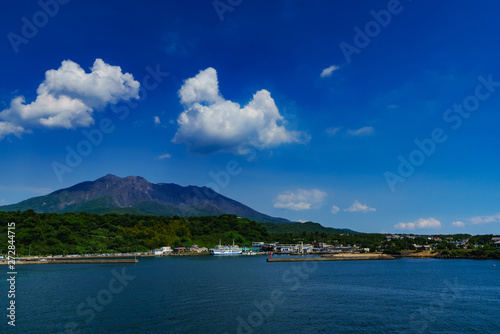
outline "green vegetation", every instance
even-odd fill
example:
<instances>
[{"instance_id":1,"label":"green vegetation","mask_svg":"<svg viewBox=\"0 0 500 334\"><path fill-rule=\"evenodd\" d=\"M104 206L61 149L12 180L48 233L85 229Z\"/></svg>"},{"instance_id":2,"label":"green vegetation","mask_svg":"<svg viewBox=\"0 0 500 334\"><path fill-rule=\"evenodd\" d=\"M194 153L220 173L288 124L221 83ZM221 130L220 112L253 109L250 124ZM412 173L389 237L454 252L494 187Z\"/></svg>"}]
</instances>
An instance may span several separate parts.
<instances>
[{"instance_id":1,"label":"green vegetation","mask_svg":"<svg viewBox=\"0 0 500 334\"><path fill-rule=\"evenodd\" d=\"M403 251L414 250L421 253L422 248L416 248L415 245L421 246L430 246L437 257L444 258L483 258L481 259L491 258L500 259L500 250L493 247L491 241L494 235L480 235L472 236L468 234L456 234L452 235L434 235L431 240L423 236L414 236L396 239L384 240L381 244L379 248L386 253L394 255L400 255Z\"/></svg>"},{"instance_id":2,"label":"green vegetation","mask_svg":"<svg viewBox=\"0 0 500 334\"><path fill-rule=\"evenodd\" d=\"M268 223L260 223L271 233L299 233L306 232L310 233L319 232L324 232L330 234L356 234L360 233L347 229L339 229L321 226L319 223L309 222L301 223L299 222L295 223L280 224Z\"/></svg>"},{"instance_id":3,"label":"green vegetation","mask_svg":"<svg viewBox=\"0 0 500 334\"><path fill-rule=\"evenodd\" d=\"M100 215L85 213L66 213L62 214L52 213L36 213L31 210L21 212L0 212L0 248L4 253L7 248L7 223L15 221L16 229L16 249L18 254L25 255L70 254L125 252L141 252L168 245L176 247L195 245L213 247L220 239L224 243L231 243L233 239L237 243L241 245L250 245L253 240L265 240L269 238L267 230L257 223L246 219L240 219L233 215L227 215L203 217L172 217L142 216L110 214Z\"/></svg>"},{"instance_id":4,"label":"green vegetation","mask_svg":"<svg viewBox=\"0 0 500 334\"><path fill-rule=\"evenodd\" d=\"M201 247L212 247L219 243L219 239L225 244L234 241L239 245L250 246L253 241L276 242L284 244L296 244L300 242L307 244L323 243L346 246L351 245L396 255L408 250L419 251L414 245L429 246L443 257L488 258L500 258L500 250L492 247L491 242L493 235L470 236L466 234L448 235L434 235L434 239L420 236L389 238L382 234L360 233L345 229L327 228L313 222L282 224L259 223L232 215L189 217L169 217L120 214L62 213L36 213L32 210L26 211L0 212L0 248L5 255L8 246L7 223L15 222L16 245L17 255L80 254L143 252L164 246L185 247L195 244Z\"/></svg>"}]
</instances>

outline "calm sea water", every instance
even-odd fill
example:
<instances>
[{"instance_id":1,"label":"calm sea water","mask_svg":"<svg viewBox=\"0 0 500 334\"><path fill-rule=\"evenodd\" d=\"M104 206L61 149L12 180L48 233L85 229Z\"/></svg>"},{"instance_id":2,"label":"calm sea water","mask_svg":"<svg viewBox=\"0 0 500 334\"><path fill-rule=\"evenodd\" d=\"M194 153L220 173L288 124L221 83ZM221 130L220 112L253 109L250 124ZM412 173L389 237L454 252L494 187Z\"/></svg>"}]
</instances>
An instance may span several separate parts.
<instances>
[{"instance_id":1,"label":"calm sea water","mask_svg":"<svg viewBox=\"0 0 500 334\"><path fill-rule=\"evenodd\" d=\"M3 306L1 332L24 333L385 333L500 333L500 261L413 259L386 261L267 263L263 256L217 257L202 256L198 257L173 257L140 259L138 264L68 265L18 266L16 304L16 328L7 327L6 313L8 288L5 280L0 284Z\"/></svg>"}]
</instances>

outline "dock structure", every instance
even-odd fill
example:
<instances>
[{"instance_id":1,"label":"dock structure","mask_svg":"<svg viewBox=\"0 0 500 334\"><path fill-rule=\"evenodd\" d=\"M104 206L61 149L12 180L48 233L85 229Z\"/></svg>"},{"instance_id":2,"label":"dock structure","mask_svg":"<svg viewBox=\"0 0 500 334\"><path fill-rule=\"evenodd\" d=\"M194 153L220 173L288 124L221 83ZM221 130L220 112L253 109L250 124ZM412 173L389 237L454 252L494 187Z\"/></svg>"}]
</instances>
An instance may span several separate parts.
<instances>
[{"instance_id":1,"label":"dock structure","mask_svg":"<svg viewBox=\"0 0 500 334\"><path fill-rule=\"evenodd\" d=\"M394 260L394 257L386 254L334 254L330 255L324 255L320 257L296 257L298 258L293 257L281 258L282 257L274 258L268 258L266 262L293 262L316 261L342 261L365 260Z\"/></svg>"}]
</instances>

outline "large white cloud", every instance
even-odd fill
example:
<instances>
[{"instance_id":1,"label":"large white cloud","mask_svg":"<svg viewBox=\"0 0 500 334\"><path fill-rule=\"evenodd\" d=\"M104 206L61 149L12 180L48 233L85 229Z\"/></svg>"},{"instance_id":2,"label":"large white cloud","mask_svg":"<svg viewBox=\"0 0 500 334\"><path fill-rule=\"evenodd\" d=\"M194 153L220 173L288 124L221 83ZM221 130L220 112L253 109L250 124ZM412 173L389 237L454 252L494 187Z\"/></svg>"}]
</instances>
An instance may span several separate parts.
<instances>
[{"instance_id":1,"label":"large white cloud","mask_svg":"<svg viewBox=\"0 0 500 334\"><path fill-rule=\"evenodd\" d=\"M407 230L424 229L437 229L441 228L441 222L436 219L432 217L426 219L422 218L421 218L414 222L406 223L399 223L395 225L394 226L395 229Z\"/></svg>"},{"instance_id":2,"label":"large white cloud","mask_svg":"<svg viewBox=\"0 0 500 334\"><path fill-rule=\"evenodd\" d=\"M344 210L344 211L349 212L360 212L365 213L372 212L377 211L375 210L377 209L373 208L366 206L368 205L362 204L357 200L355 200L351 206L345 209Z\"/></svg>"},{"instance_id":3,"label":"large white cloud","mask_svg":"<svg viewBox=\"0 0 500 334\"><path fill-rule=\"evenodd\" d=\"M201 71L194 77L186 80L179 91L180 101L185 109L178 117L178 129L173 140L174 143L184 143L193 151L208 153L222 150L236 152L238 147L243 144L256 147L260 149L274 147L284 143L309 141L309 136L297 131L288 131L284 125L284 118L280 114L276 105L270 94L267 90L261 90L254 94L249 103L242 108L239 104L223 98L219 90L219 86L216 69L208 68Z\"/></svg>"},{"instance_id":4,"label":"large white cloud","mask_svg":"<svg viewBox=\"0 0 500 334\"><path fill-rule=\"evenodd\" d=\"M327 195L327 193L317 189L305 190L307 189L299 189L295 192L287 191L282 194L278 195L274 202L274 207L279 208L287 209L297 211L303 210L307 210L311 209L314 205L319 205Z\"/></svg>"},{"instance_id":5,"label":"large white cloud","mask_svg":"<svg viewBox=\"0 0 500 334\"><path fill-rule=\"evenodd\" d=\"M86 73L78 64L70 60L65 60L57 70L48 70L45 74L45 79L38 88L36 100L27 105L24 96L18 96L11 101L9 108L0 112L0 139L9 134L19 135L32 127L61 128L72 128L89 126L94 123L93 114L94 110L101 110L109 104L114 104L121 100L129 100L133 98L139 98L139 82L134 80L133 76L128 73L123 73L120 67L107 64L102 59L96 59L90 73Z\"/></svg>"}]
</instances>

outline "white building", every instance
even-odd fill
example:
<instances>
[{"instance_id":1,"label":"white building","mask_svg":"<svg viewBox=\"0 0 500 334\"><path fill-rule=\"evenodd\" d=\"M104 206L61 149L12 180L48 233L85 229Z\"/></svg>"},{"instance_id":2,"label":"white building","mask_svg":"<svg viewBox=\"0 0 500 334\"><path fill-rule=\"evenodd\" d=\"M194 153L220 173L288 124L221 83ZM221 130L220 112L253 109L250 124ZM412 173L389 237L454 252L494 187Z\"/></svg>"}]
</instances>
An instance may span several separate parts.
<instances>
[{"instance_id":1,"label":"white building","mask_svg":"<svg viewBox=\"0 0 500 334\"><path fill-rule=\"evenodd\" d=\"M298 251L297 250L297 246L295 245L279 244L276 246L276 250L277 252L286 253L290 253Z\"/></svg>"},{"instance_id":2,"label":"white building","mask_svg":"<svg viewBox=\"0 0 500 334\"><path fill-rule=\"evenodd\" d=\"M153 254L159 256L166 254L168 254L172 252L172 250L170 246L166 246L161 248L155 249L153 250Z\"/></svg>"},{"instance_id":3,"label":"white building","mask_svg":"<svg viewBox=\"0 0 500 334\"><path fill-rule=\"evenodd\" d=\"M262 250L263 246L264 246L264 242L252 242L252 249L261 250Z\"/></svg>"},{"instance_id":4,"label":"white building","mask_svg":"<svg viewBox=\"0 0 500 334\"><path fill-rule=\"evenodd\" d=\"M491 241L492 241L493 245L493 247L498 248L500 248L500 237L493 237Z\"/></svg>"},{"instance_id":5,"label":"white building","mask_svg":"<svg viewBox=\"0 0 500 334\"><path fill-rule=\"evenodd\" d=\"M200 247L196 245L192 245L189 250L193 252L201 253L202 252L207 252L208 250L208 248L204 247Z\"/></svg>"}]
</instances>

